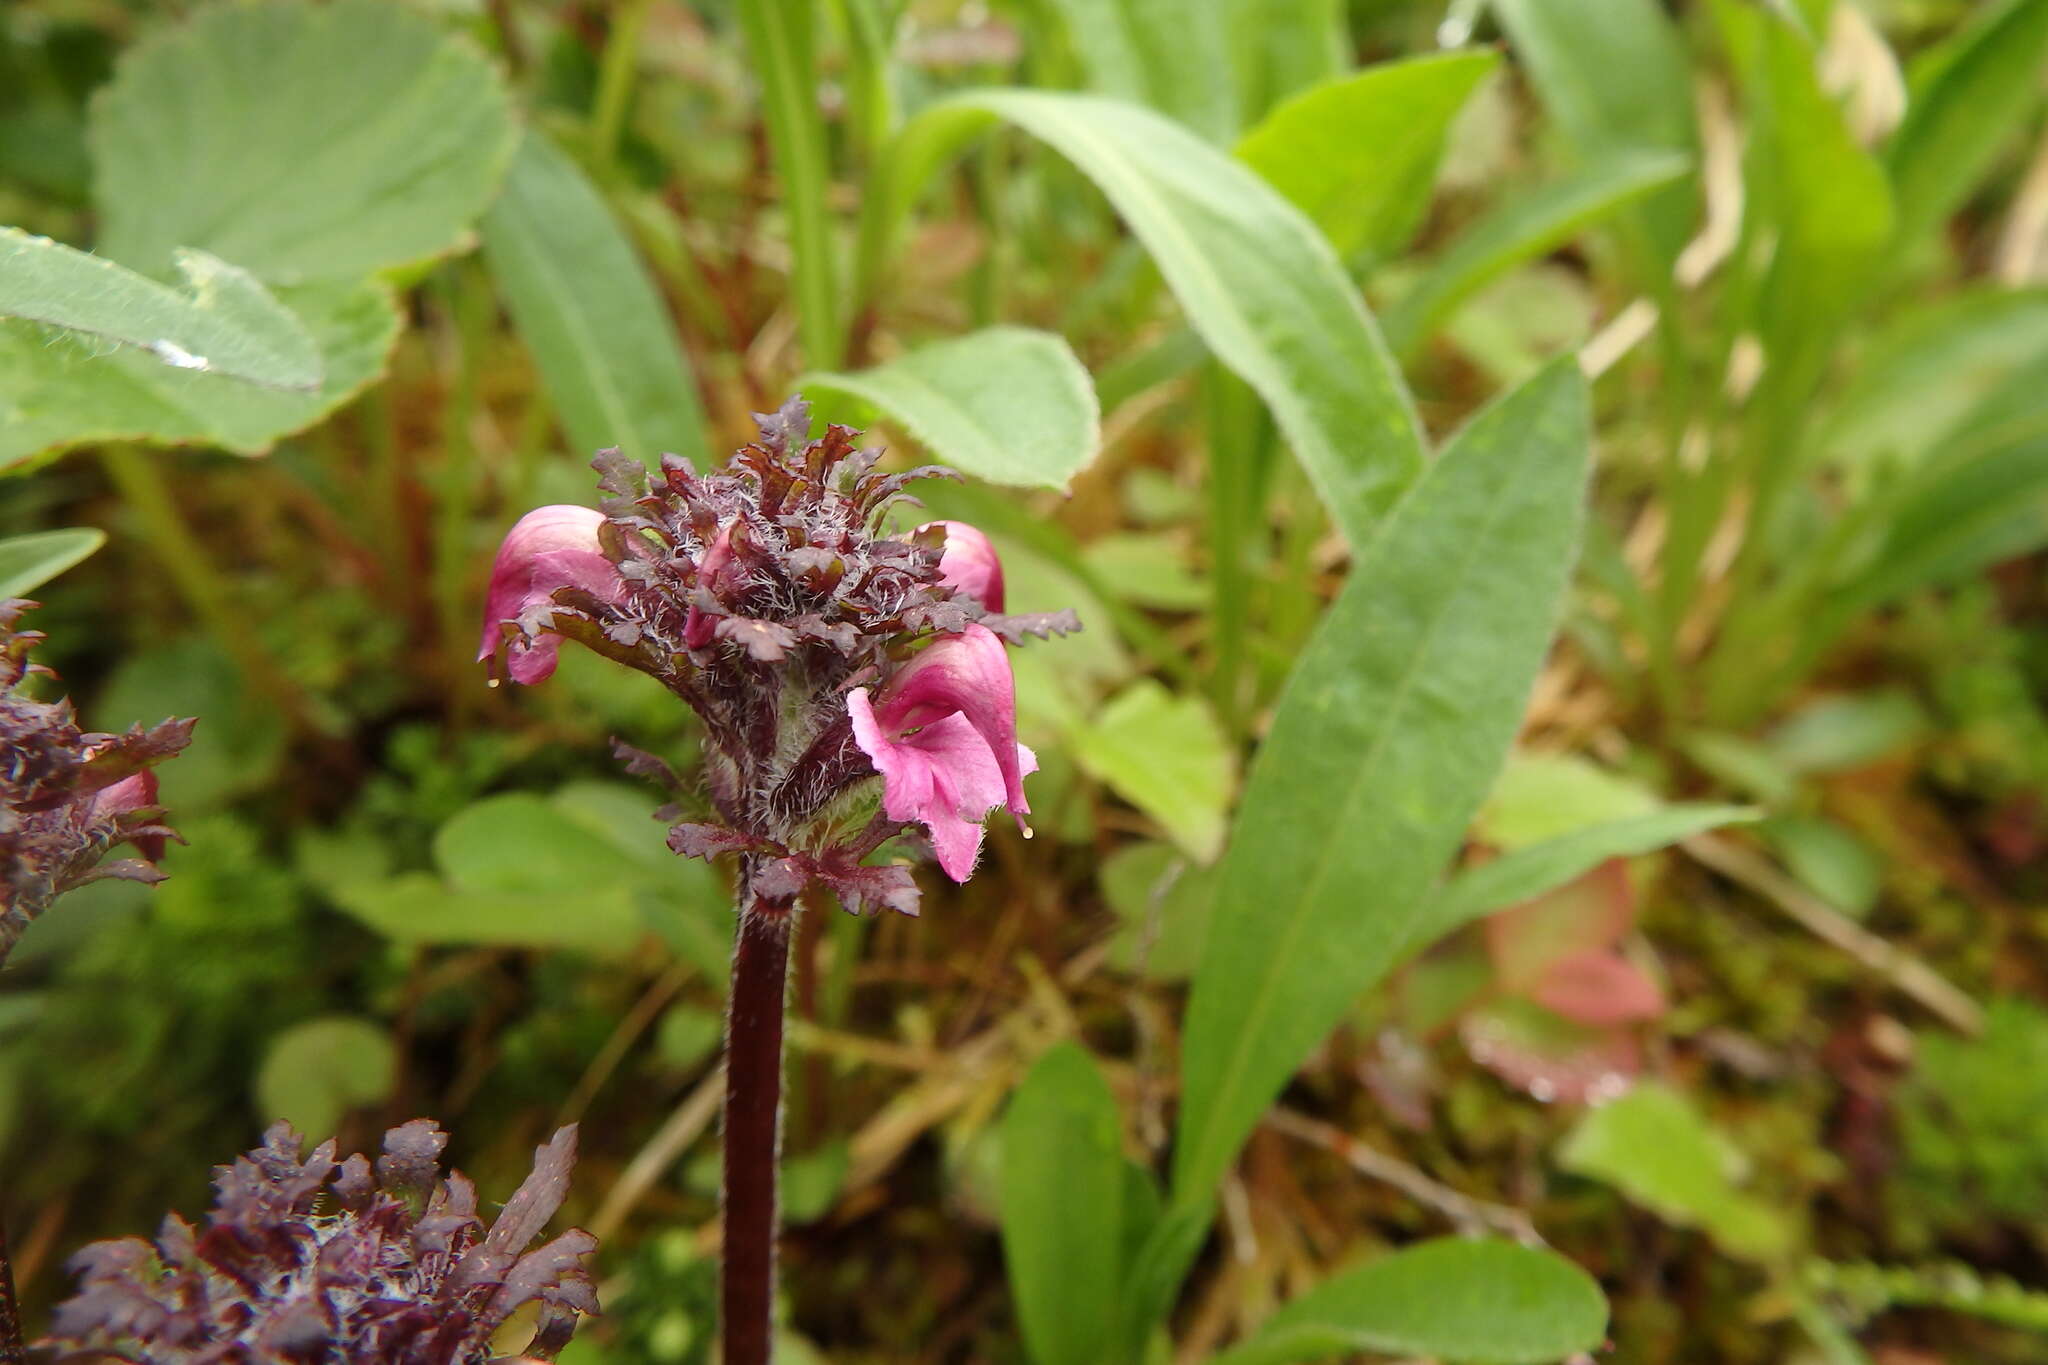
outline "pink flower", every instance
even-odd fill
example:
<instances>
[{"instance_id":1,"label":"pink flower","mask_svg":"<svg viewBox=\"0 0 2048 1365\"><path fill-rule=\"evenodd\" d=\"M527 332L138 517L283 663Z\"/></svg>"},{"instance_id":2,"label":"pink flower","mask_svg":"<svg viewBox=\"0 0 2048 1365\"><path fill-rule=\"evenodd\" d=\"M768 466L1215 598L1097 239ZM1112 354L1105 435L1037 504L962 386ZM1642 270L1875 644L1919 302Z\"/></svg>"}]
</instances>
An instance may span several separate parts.
<instances>
[{"instance_id":1,"label":"pink flower","mask_svg":"<svg viewBox=\"0 0 2048 1365\"><path fill-rule=\"evenodd\" d=\"M1004 580L999 558L987 536L970 524L941 519L918 527L920 531L935 527L944 528L946 537L939 565L944 585L973 597L988 611L1001 613L1004 601Z\"/></svg>"},{"instance_id":2,"label":"pink flower","mask_svg":"<svg viewBox=\"0 0 2048 1365\"><path fill-rule=\"evenodd\" d=\"M597 511L579 506L549 504L522 517L501 543L493 566L477 660L493 660L502 645L506 648L508 673L515 682L534 685L547 679L555 671L560 639L553 634L538 634L530 639L505 642L501 625L514 620L529 628L546 615L554 592L565 587L578 587L608 601L616 601L624 589L613 566L599 549L598 531L605 518Z\"/></svg>"},{"instance_id":3,"label":"pink flower","mask_svg":"<svg viewBox=\"0 0 2048 1365\"><path fill-rule=\"evenodd\" d=\"M982 625L969 625L962 634L943 636L899 669L873 699L866 688L852 690L847 699L855 740L884 779L884 810L890 819L921 822L927 828L941 868L956 881L966 881L975 866L983 835L982 822L990 810L1001 804L1019 819L1029 812L1021 778L1038 767L1033 753L1016 741L1014 681L1001 640Z\"/></svg>"},{"instance_id":4,"label":"pink flower","mask_svg":"<svg viewBox=\"0 0 2048 1365\"><path fill-rule=\"evenodd\" d=\"M106 819L119 823L124 816L157 807L159 803L158 779L155 771L143 770L114 783L94 794L92 811L95 819ZM166 851L166 839L163 833L140 832L130 840L149 862L162 861Z\"/></svg>"}]
</instances>

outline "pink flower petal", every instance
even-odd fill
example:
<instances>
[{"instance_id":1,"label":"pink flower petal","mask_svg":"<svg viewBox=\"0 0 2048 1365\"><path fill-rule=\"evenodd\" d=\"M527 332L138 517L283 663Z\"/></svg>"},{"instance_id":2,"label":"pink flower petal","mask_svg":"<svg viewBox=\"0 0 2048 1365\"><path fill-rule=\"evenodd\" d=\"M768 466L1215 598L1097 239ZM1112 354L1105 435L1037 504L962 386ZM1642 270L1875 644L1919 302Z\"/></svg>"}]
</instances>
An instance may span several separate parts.
<instances>
[{"instance_id":1,"label":"pink flower petal","mask_svg":"<svg viewBox=\"0 0 2048 1365\"><path fill-rule=\"evenodd\" d=\"M1004 805L1021 821L1030 808L1022 786L1024 752L1016 737L1014 682L1003 643L991 632L977 623L958 635L946 635L925 649L889 679L876 701L882 728L895 736L955 713L965 717L993 754L1003 777Z\"/></svg>"},{"instance_id":2,"label":"pink flower petal","mask_svg":"<svg viewBox=\"0 0 2048 1365\"><path fill-rule=\"evenodd\" d=\"M155 772L146 770L131 775L100 790L93 796L93 811L96 816L118 816L140 808L155 806L158 802L158 782Z\"/></svg>"},{"instance_id":3,"label":"pink flower petal","mask_svg":"<svg viewBox=\"0 0 2048 1365\"><path fill-rule=\"evenodd\" d=\"M991 751L969 722L957 713L937 719L912 734L893 736L882 731L865 688L848 694L848 707L857 743L869 756L884 779L884 810L891 819L923 823L942 869L957 882L971 876L983 837L982 820L1004 797L1003 777Z\"/></svg>"},{"instance_id":4,"label":"pink flower petal","mask_svg":"<svg viewBox=\"0 0 2048 1365\"><path fill-rule=\"evenodd\" d=\"M909 668L892 680L879 710L867 688L849 691L847 703L855 740L884 779L883 808L890 819L924 824L942 869L956 881L965 881L973 871L983 837L982 823L990 809L1007 803L1013 787L1021 792L1021 775L1037 770L1035 755L1014 740L1014 712L1009 712L1006 748L992 746L985 725L999 725L1003 717L983 715L981 725L969 708L985 709L972 697L942 690L951 674L927 667L920 682L906 691L900 685ZM962 655L969 673L977 663L975 655ZM931 647L936 651L963 637L950 637ZM1002 682L1008 683L1007 660L1002 660ZM954 708L940 713L936 709L950 701Z\"/></svg>"},{"instance_id":5,"label":"pink flower petal","mask_svg":"<svg viewBox=\"0 0 2048 1365\"><path fill-rule=\"evenodd\" d=\"M946 537L939 566L944 586L976 598L988 611L1002 612L1004 604L1004 581L999 557L987 536L970 524L941 519L918 527L920 531L935 527L944 528Z\"/></svg>"},{"instance_id":6,"label":"pink flower petal","mask_svg":"<svg viewBox=\"0 0 2048 1365\"><path fill-rule=\"evenodd\" d=\"M605 520L600 512L579 506L552 505L539 508L521 518L503 540L494 562L477 657L479 662L494 658L504 643L502 623L529 617L529 613L543 614L556 590L573 585L609 599L623 591L616 571L599 549L598 530ZM508 672L514 681L531 684L543 681L554 672L559 639L544 635L530 642L514 642L508 651Z\"/></svg>"},{"instance_id":7,"label":"pink flower petal","mask_svg":"<svg viewBox=\"0 0 2048 1365\"><path fill-rule=\"evenodd\" d=\"M698 586L715 597L719 595L725 575L733 557L731 545L732 525L722 526L697 565ZM701 649L711 643L716 634L717 620L693 603L687 609L684 630L684 642L689 649Z\"/></svg>"}]
</instances>

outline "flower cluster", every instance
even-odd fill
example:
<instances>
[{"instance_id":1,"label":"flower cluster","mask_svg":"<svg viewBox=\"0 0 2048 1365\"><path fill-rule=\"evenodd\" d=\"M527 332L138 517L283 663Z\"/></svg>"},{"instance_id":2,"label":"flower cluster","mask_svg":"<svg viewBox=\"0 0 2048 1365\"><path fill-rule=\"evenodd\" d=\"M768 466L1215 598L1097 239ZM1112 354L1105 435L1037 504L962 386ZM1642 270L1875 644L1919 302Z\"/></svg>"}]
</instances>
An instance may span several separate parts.
<instances>
[{"instance_id":1,"label":"flower cluster","mask_svg":"<svg viewBox=\"0 0 2048 1365\"><path fill-rule=\"evenodd\" d=\"M36 604L17 599L0 602L0 961L4 961L16 941L57 896L90 880L111 877L154 882L163 876L154 866L173 832L162 824L152 764L178 753L189 740L194 721L174 719L119 735L81 732L68 701L34 701L21 686L28 674L48 671L29 662L29 652L44 638L40 633L15 629L23 612ZM102 862L109 849L126 842L142 856Z\"/></svg>"},{"instance_id":2,"label":"flower cluster","mask_svg":"<svg viewBox=\"0 0 2048 1365\"><path fill-rule=\"evenodd\" d=\"M270 1129L261 1146L216 1172L216 1204L202 1229L170 1214L153 1245L134 1238L91 1243L72 1258L81 1290L55 1309L48 1346L162 1365L247 1361L350 1362L354 1365L479 1365L495 1357L491 1338L524 1304L539 1304L536 1332L524 1354L550 1360L573 1335L579 1314L597 1312L595 1293L582 1261L597 1245L588 1233L573 1229L528 1252L527 1248L562 1203L576 1156L573 1124L536 1150L534 1168L487 1229L478 1215L475 1188L459 1173L440 1176L439 1159L448 1136L423 1118L388 1131L375 1164L359 1154L337 1163L331 1139L301 1159L302 1139L283 1122Z\"/></svg>"},{"instance_id":3,"label":"flower cluster","mask_svg":"<svg viewBox=\"0 0 2048 1365\"><path fill-rule=\"evenodd\" d=\"M611 450L593 460L607 499L602 512L556 505L527 514L505 539L495 562L479 656L523 684L548 678L564 637L657 678L705 721L705 789L718 820L674 824L669 844L684 856L742 855L752 898L784 905L812 878L831 886L847 909L917 911L916 887L905 868L861 866L885 839L922 825L948 875L965 881L979 853L982 819L999 804L1021 819L1029 810L1021 781L1036 761L1016 740L1014 688L1005 642L1079 628L1071 613L1004 616L1002 570L986 537L963 523L931 522L900 538L883 529L908 482L948 471L877 472L878 449L856 449L857 432L835 425L811 442L809 407L798 398L759 418L760 436L719 470L699 475L678 457L665 455L655 476ZM659 759L620 746L630 769L681 787Z\"/></svg>"}]
</instances>

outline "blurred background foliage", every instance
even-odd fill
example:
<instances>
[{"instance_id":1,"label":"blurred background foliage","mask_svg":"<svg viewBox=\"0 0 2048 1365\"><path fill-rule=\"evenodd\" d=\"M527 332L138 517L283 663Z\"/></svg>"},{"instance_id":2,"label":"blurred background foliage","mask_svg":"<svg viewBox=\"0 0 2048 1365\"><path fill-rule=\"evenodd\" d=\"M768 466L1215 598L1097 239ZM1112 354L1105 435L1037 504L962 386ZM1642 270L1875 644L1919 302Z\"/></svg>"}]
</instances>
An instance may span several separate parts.
<instances>
[{"instance_id":1,"label":"blurred background foliage","mask_svg":"<svg viewBox=\"0 0 2048 1365\"><path fill-rule=\"evenodd\" d=\"M900 117L968 86L1090 89L1150 104L1251 165L1320 227L1378 315L1435 437L1569 347L1593 356L1600 472L1579 583L1511 764L1471 834L1472 863L1691 801L1745 802L1761 820L1614 847L1511 911L1476 902L1321 1047L1246 1150L1174 1324L1185 1360L1236 1336L1334 1263L1447 1230L1535 1231L1601 1279L1624 1361L2025 1362L2048 1350L2048 711L2048 151L2042 115L2048 4L1913 0L1707 4L1230 0L1225 26L1137 0L840 0L817 7L819 174L786 170L804 135L733 3L650 0L337 4L264 83L242 81L199 6L131 0L19 0L0 13L0 219L168 279L171 247L196 244L249 271L303 324L325 363L317 389L262 391L19 321L0 328L0 536L98 527L106 546L37 589L46 656L95 728L196 714L198 738L161 778L180 831L161 889L101 883L36 925L0 983L0 1146L7 1216L32 1318L58 1294L70 1250L203 1205L206 1174L277 1116L363 1147L388 1123L431 1113L485 1189L508 1188L554 1123L585 1123L572 1217L602 1235L606 1314L576 1360L702 1360L715 1266L715 1090L729 912L718 872L674 859L607 739L682 757L691 722L659 688L574 650L548 687L489 691L471 658L484 571L504 527L536 502L590 500L589 447L723 453L802 376L832 414L884 420L892 446L973 465L973 436L895 401L938 341L999 323L1029 325L944 372L989 414L989 460L1027 445L1066 493L932 485L930 504L996 535L1018 611L1076 606L1089 633L1016 656L1038 839L998 831L972 884L928 887L922 921L809 915L798 957L785 1264L792 1359L1020 1361L999 1236L1004 1101L1042 1052L1079 1037L1103 1060L1135 1153L1161 1154L1179 1019L1246 760L1349 552L1253 389L1206 356L1170 279L1087 177L1046 142L983 140L936 178L892 255L868 250Z\"/></svg>"}]
</instances>

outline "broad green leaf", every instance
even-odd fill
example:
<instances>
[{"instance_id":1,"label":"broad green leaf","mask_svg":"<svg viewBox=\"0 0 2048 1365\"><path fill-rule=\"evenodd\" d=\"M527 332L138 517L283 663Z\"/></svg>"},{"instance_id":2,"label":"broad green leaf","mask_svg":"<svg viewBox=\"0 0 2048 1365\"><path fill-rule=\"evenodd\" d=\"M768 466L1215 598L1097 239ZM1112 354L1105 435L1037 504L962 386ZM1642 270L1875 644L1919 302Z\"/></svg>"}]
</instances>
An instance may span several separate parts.
<instances>
[{"instance_id":1,"label":"broad green leaf","mask_svg":"<svg viewBox=\"0 0 2048 1365\"><path fill-rule=\"evenodd\" d=\"M1175 844L1198 862L1211 863L1222 850L1233 777L1232 749L1206 705L1198 697L1174 695L1149 678L1132 684L1107 704L1095 719L1070 738L1075 758L1084 768L1154 819Z\"/></svg>"},{"instance_id":2,"label":"broad green leaf","mask_svg":"<svg viewBox=\"0 0 2048 1365\"><path fill-rule=\"evenodd\" d=\"M105 543L106 533L95 528L67 528L0 538L0 600L22 597L90 556Z\"/></svg>"},{"instance_id":3,"label":"broad green leaf","mask_svg":"<svg viewBox=\"0 0 2048 1365\"><path fill-rule=\"evenodd\" d=\"M1091 379L1064 340L1054 334L1001 325L918 348L884 364L854 373L811 373L797 381L801 392L834 394L874 410L899 425L944 462L980 478L1005 485L1062 489L1093 459L1100 445L1100 416Z\"/></svg>"},{"instance_id":4,"label":"broad green leaf","mask_svg":"<svg viewBox=\"0 0 2048 1365\"><path fill-rule=\"evenodd\" d=\"M1728 1253L1751 1260L1773 1260L1789 1248L1794 1230L1781 1209L1737 1187L1742 1158L1679 1092L1660 1083L1642 1082L1620 1098L1585 1113L1557 1154L1564 1169L1613 1185L1634 1201L1675 1225L1703 1229Z\"/></svg>"},{"instance_id":5,"label":"broad green leaf","mask_svg":"<svg viewBox=\"0 0 2048 1365\"><path fill-rule=\"evenodd\" d=\"M663 1016L656 1033L655 1051L664 1065L680 1070L695 1068L710 1058L722 1042L724 1021L719 1014L687 1004L672 1006Z\"/></svg>"},{"instance_id":6,"label":"broad green leaf","mask_svg":"<svg viewBox=\"0 0 2048 1365\"><path fill-rule=\"evenodd\" d=\"M1183 124L1213 143L1226 142L1237 130L1238 118L1228 27L1229 9L1222 3L1187 4L1182 0L1051 0L1064 21L1094 91L1151 107Z\"/></svg>"},{"instance_id":7,"label":"broad green leaf","mask_svg":"<svg viewBox=\"0 0 2048 1365\"><path fill-rule=\"evenodd\" d=\"M1253 122L1282 99L1340 76L1352 62L1346 0L1230 0L1228 37L1237 80L1239 111L1242 121Z\"/></svg>"},{"instance_id":8,"label":"broad green leaf","mask_svg":"<svg viewBox=\"0 0 2048 1365\"><path fill-rule=\"evenodd\" d=\"M1283 1362L1326 1360L1362 1352L1499 1365L1536 1365L1599 1348L1606 1330L1607 1304L1596 1282L1585 1271L1556 1254L1504 1241L1444 1238L1403 1250L1332 1277L1275 1311L1244 1343L1213 1358L1215 1365L1279 1365Z\"/></svg>"},{"instance_id":9,"label":"broad green leaf","mask_svg":"<svg viewBox=\"0 0 2048 1365\"><path fill-rule=\"evenodd\" d=\"M619 958L640 946L649 928L629 886L605 884L552 893L525 891L475 891L452 887L432 873L412 872L387 880L345 884L329 889L334 901L347 913L401 946L476 945L537 949L562 948Z\"/></svg>"},{"instance_id":10,"label":"broad green leaf","mask_svg":"<svg viewBox=\"0 0 2048 1365\"><path fill-rule=\"evenodd\" d=\"M1114 533L1091 540L1082 553L1083 560L1103 582L1130 603L1164 610L1181 612L1198 611L1210 598L1209 589L1185 562L1188 553L1178 537L1167 531Z\"/></svg>"},{"instance_id":11,"label":"broad green leaf","mask_svg":"<svg viewBox=\"0 0 2048 1365\"><path fill-rule=\"evenodd\" d=\"M1105 900L1120 922L1110 960L1115 966L1159 981L1179 981L1191 976L1199 962L1214 898L1215 869L1198 865L1173 846L1162 842L1140 842L1123 847L1099 863L1098 882Z\"/></svg>"},{"instance_id":12,"label":"broad green leaf","mask_svg":"<svg viewBox=\"0 0 2048 1365\"><path fill-rule=\"evenodd\" d=\"M799 1226L821 1218L832 1210L844 1186L850 1163L848 1142L842 1138L829 1141L823 1146L798 1156L784 1158L781 1174L780 1211L783 1223L788 1226Z\"/></svg>"},{"instance_id":13,"label":"broad green leaf","mask_svg":"<svg viewBox=\"0 0 2048 1365\"><path fill-rule=\"evenodd\" d=\"M1000 1229L1010 1283L1029 1358L1034 1365L1099 1365L1110 1357L1124 1266L1126 1169L1116 1100L1095 1064L1079 1045L1065 1041L1046 1051L1013 1096L1001 1128Z\"/></svg>"},{"instance_id":14,"label":"broad green leaf","mask_svg":"<svg viewBox=\"0 0 2048 1365\"><path fill-rule=\"evenodd\" d=\"M387 1098L397 1076L397 1055L389 1030L372 1020L350 1015L323 1015L298 1023L270 1040L255 1081L256 1104L264 1125L282 1118L316 1144L332 1136L348 1110Z\"/></svg>"},{"instance_id":15,"label":"broad green leaf","mask_svg":"<svg viewBox=\"0 0 2048 1365\"><path fill-rule=\"evenodd\" d=\"M124 654L100 694L81 710L89 729L112 732L137 724L152 725L170 715L199 718L190 743L175 759L156 768L163 804L184 819L268 785L286 753L284 720L260 694L252 693L238 668L210 638L193 633L158 646Z\"/></svg>"},{"instance_id":16,"label":"broad green leaf","mask_svg":"<svg viewBox=\"0 0 2048 1365\"><path fill-rule=\"evenodd\" d=\"M1343 532L1357 546L1422 466L1422 445L1410 398L1366 309L1328 243L1301 214L1243 165L1154 113L1113 100L1083 95L1006 89L968 92L933 105L907 124L890 159L886 183L872 190L866 254L878 259L915 197L944 163L996 119L1011 122L1060 151L1105 193L1152 256L1194 327L1220 361L1245 379L1264 399Z\"/></svg>"},{"instance_id":17,"label":"broad green leaf","mask_svg":"<svg viewBox=\"0 0 2048 1365\"><path fill-rule=\"evenodd\" d=\"M1525 380L1557 354L1582 347L1594 336L1601 309L1592 280L1555 260L1545 260L1508 273L1471 297L1444 321L1443 332L1447 345L1476 371L1475 384L1485 392L1508 388Z\"/></svg>"},{"instance_id":18,"label":"broad green leaf","mask_svg":"<svg viewBox=\"0 0 2048 1365\"><path fill-rule=\"evenodd\" d=\"M1832 457L1858 466L1880 463L1883 457L1914 460L1936 449L1939 440L2001 384L2023 369L2048 374L2048 288L2012 289L1987 285L1966 289L1905 312L1874 336L1867 356L1835 408L1823 437L1823 449Z\"/></svg>"},{"instance_id":19,"label":"broad green leaf","mask_svg":"<svg viewBox=\"0 0 2048 1365\"><path fill-rule=\"evenodd\" d=\"M177 246L202 248L272 283L345 278L450 252L490 201L512 152L516 132L506 90L481 52L419 13L377 0L344 0L330 5L277 0L262 5L220 5L147 38L123 55L113 79L94 97L90 129L104 254L146 274L163 275Z\"/></svg>"},{"instance_id":20,"label":"broad green leaf","mask_svg":"<svg viewBox=\"0 0 2048 1365\"><path fill-rule=\"evenodd\" d=\"M1696 146L1691 79L1682 38L1658 0L1493 0L1492 8L1552 117L1589 164L1605 164L1618 154L1648 151L1691 155ZM1674 259L1696 229L1697 193L1690 182L1671 184L1643 206L1650 238L1666 263Z\"/></svg>"},{"instance_id":21,"label":"broad green leaf","mask_svg":"<svg viewBox=\"0 0 2048 1365\"><path fill-rule=\"evenodd\" d=\"M1781 815L1764 822L1757 830L1795 879L1827 903L1853 918L1865 919L1874 908L1883 889L1884 867L1871 847L1839 823L1828 819L1799 815Z\"/></svg>"},{"instance_id":22,"label":"broad green leaf","mask_svg":"<svg viewBox=\"0 0 2048 1365\"><path fill-rule=\"evenodd\" d=\"M434 839L434 862L451 884L466 891L573 895L580 891L626 880L632 874L621 865L610 843L543 797L527 793L508 793L484 798L463 809L440 828Z\"/></svg>"},{"instance_id":23,"label":"broad green leaf","mask_svg":"<svg viewBox=\"0 0 2048 1365\"><path fill-rule=\"evenodd\" d=\"M1910 691L1900 685L1850 693L1816 696L1773 728L1768 737L1768 748L1776 759L1800 774L1844 772L1867 766L1900 751L1927 732L1930 723L1928 715Z\"/></svg>"},{"instance_id":24,"label":"broad green leaf","mask_svg":"<svg viewBox=\"0 0 2048 1365\"><path fill-rule=\"evenodd\" d=\"M1944 221L1974 187L2004 146L2023 129L2038 103L2042 68L2048 57L2048 0L2011 0L1939 50L1939 67L1915 82L1906 117L1887 149L1886 160L1898 204L1902 237L1912 238Z\"/></svg>"},{"instance_id":25,"label":"broad green leaf","mask_svg":"<svg viewBox=\"0 0 2048 1365\"><path fill-rule=\"evenodd\" d=\"M1856 572L1836 593L1829 609L1845 620L1918 588L1956 581L1988 566L2048 545L2048 427L2037 425L2014 440L1960 440L1915 469L1906 488L1895 495L1888 524Z\"/></svg>"},{"instance_id":26,"label":"broad green leaf","mask_svg":"<svg viewBox=\"0 0 2048 1365\"><path fill-rule=\"evenodd\" d=\"M1407 354L1427 339L1432 330L1469 297L1514 267L1549 252L1591 226L1685 174L1689 164L1685 157L1669 153L1620 153L1535 190L1509 198L1470 227L1387 314L1384 326L1389 343L1398 354Z\"/></svg>"},{"instance_id":27,"label":"broad green leaf","mask_svg":"<svg viewBox=\"0 0 2048 1365\"><path fill-rule=\"evenodd\" d=\"M573 447L585 453L613 446L650 465L664 452L680 453L701 469L710 463L704 417L673 325L664 308L662 295L600 195L574 162L538 131L527 131L501 194L481 225L486 260L538 368Z\"/></svg>"},{"instance_id":28,"label":"broad green leaf","mask_svg":"<svg viewBox=\"0 0 2048 1365\"><path fill-rule=\"evenodd\" d=\"M1575 363L1567 358L1489 408L1457 436L1357 556L1352 575L1296 663L1252 772L1222 870L1210 936L1189 1004L1174 1192L1177 1208L1205 1202L1270 1099L1349 1006L1387 970L1502 764L1551 636L1578 540L1588 456L1586 390Z\"/></svg>"},{"instance_id":29,"label":"broad green leaf","mask_svg":"<svg viewBox=\"0 0 2048 1365\"><path fill-rule=\"evenodd\" d=\"M183 293L100 257L12 228L0 228L0 313L136 347L177 368L217 374L279 388L312 389L320 381L319 351L301 323L250 275L203 252L175 252L175 262L187 285Z\"/></svg>"},{"instance_id":30,"label":"broad green leaf","mask_svg":"<svg viewBox=\"0 0 2048 1365\"><path fill-rule=\"evenodd\" d=\"M1516 751L1508 759L1474 822L1475 836L1487 844L1509 852L1599 824L1630 819L1656 811L1662 805L1654 791L1644 784L1573 753Z\"/></svg>"},{"instance_id":31,"label":"broad green leaf","mask_svg":"<svg viewBox=\"0 0 2048 1365\"><path fill-rule=\"evenodd\" d=\"M1432 184L1451 123L1476 85L1497 63L1496 53L1478 50L1429 55L1381 64L1307 90L1279 105L1239 141L1236 154L1311 218L1343 256L1385 257L1407 245L1429 204Z\"/></svg>"},{"instance_id":32,"label":"broad green leaf","mask_svg":"<svg viewBox=\"0 0 2048 1365\"><path fill-rule=\"evenodd\" d=\"M261 454L282 437L320 420L381 376L400 322L388 288L372 281L329 281L277 289L277 298L299 318L320 349L323 380L313 393L266 389L219 375L175 368L127 347L103 356L29 322L0 321L0 409L9 419L0 425L0 471L44 453L86 443L123 440L216 446L240 454Z\"/></svg>"},{"instance_id":33,"label":"broad green leaf","mask_svg":"<svg viewBox=\"0 0 2048 1365\"><path fill-rule=\"evenodd\" d=\"M1760 302L1764 343L1783 397L1792 398L1809 386L1827 341L1867 285L1872 270L1893 238L1894 204L1882 166L1854 138L1841 105L1821 86L1814 47L1788 20L1773 12L1725 3L1717 9L1747 84L1753 123L1747 184L1752 211L1775 228L1776 240Z\"/></svg>"},{"instance_id":34,"label":"broad green leaf","mask_svg":"<svg viewBox=\"0 0 2048 1365\"><path fill-rule=\"evenodd\" d=\"M1730 789L1746 794L1767 807L1783 807L1797 800L1800 784L1799 775L1763 745L1745 737L1721 731L1695 730L1674 735L1675 744L1698 767Z\"/></svg>"},{"instance_id":35,"label":"broad green leaf","mask_svg":"<svg viewBox=\"0 0 2048 1365\"><path fill-rule=\"evenodd\" d=\"M1473 920L1563 886L1608 859L1648 853L1715 828L1757 820L1759 813L1752 808L1732 805L1679 804L1631 818L1596 824L1521 848L1458 874L1426 901L1413 926L1404 953L1418 951Z\"/></svg>"},{"instance_id":36,"label":"broad green leaf","mask_svg":"<svg viewBox=\"0 0 2048 1365\"><path fill-rule=\"evenodd\" d=\"M435 835L433 850L438 875L420 872L343 883L330 891L342 908L400 944L481 944L531 948L566 947L610 957L636 950L651 931L720 980L728 958L730 910L720 874L702 864L677 860L663 848L647 802L619 783L573 783L550 795L507 793L483 798L451 817Z\"/></svg>"}]
</instances>

